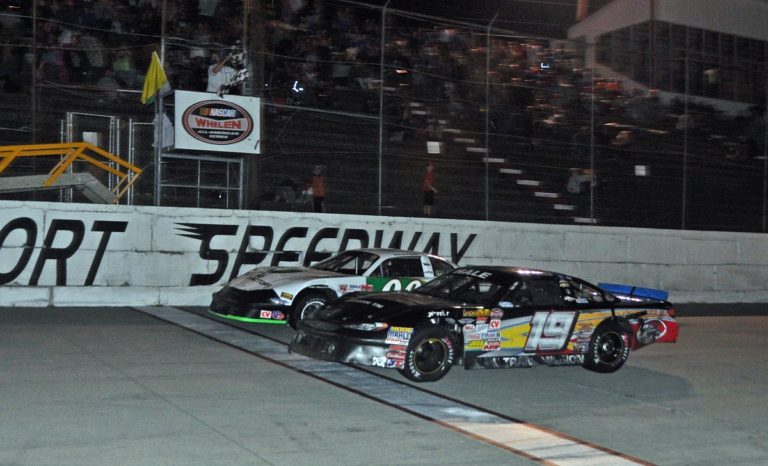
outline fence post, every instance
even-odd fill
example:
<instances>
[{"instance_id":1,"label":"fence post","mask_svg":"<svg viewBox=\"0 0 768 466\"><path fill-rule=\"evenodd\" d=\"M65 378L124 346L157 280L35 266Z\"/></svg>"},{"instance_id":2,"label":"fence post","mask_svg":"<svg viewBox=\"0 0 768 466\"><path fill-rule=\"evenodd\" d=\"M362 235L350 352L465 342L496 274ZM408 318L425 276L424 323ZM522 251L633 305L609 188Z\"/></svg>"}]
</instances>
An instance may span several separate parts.
<instances>
[{"instance_id":1,"label":"fence post","mask_svg":"<svg viewBox=\"0 0 768 466\"><path fill-rule=\"evenodd\" d=\"M382 216L382 206L383 160L383 130L384 108L384 80L385 74L384 70L385 64L385 46L386 12L391 0L388 0L382 9L381 18L381 32L380 55L380 72L379 95L379 124L378 147L378 215Z\"/></svg>"},{"instance_id":2,"label":"fence post","mask_svg":"<svg viewBox=\"0 0 768 466\"><path fill-rule=\"evenodd\" d=\"M490 149L489 145L490 115L491 108L490 99L490 67L491 45L490 35L492 27L498 16L498 11L487 26L486 43L486 75L485 98L485 103L486 107L485 112L485 178L485 220L489 221L489 193L490 189L489 176L489 167Z\"/></svg>"},{"instance_id":3,"label":"fence post","mask_svg":"<svg viewBox=\"0 0 768 466\"><path fill-rule=\"evenodd\" d=\"M765 99L765 103L766 105L763 113L764 135L764 145L763 156L764 160L763 173L763 198L762 221L762 232L766 233L766 216L768 213L768 66L765 71L766 92Z\"/></svg>"}]
</instances>

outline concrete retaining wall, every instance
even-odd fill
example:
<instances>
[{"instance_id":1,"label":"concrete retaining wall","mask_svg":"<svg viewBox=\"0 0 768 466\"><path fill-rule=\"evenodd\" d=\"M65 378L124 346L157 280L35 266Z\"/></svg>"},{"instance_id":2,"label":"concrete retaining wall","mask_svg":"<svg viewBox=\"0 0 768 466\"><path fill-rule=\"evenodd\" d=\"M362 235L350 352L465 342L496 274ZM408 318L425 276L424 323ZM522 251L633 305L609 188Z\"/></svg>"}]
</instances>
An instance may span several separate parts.
<instances>
[{"instance_id":1,"label":"concrete retaining wall","mask_svg":"<svg viewBox=\"0 0 768 466\"><path fill-rule=\"evenodd\" d=\"M208 305L211 293L236 275L258 265L291 265L314 262L340 250L364 246L392 246L433 252L463 264L497 264L518 265L561 271L595 282L606 281L666 289L672 302L768 303L768 235L756 234L462 221L453 220L280 212L116 206L0 201L0 306Z\"/></svg>"}]
</instances>

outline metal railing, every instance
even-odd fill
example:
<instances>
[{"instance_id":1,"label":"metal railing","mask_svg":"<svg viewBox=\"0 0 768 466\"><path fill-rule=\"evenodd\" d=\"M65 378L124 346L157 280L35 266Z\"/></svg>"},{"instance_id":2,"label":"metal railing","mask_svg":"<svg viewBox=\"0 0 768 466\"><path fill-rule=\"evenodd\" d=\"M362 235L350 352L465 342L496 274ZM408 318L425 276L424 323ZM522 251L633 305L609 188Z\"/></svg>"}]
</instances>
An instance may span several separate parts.
<instances>
[{"instance_id":1,"label":"metal railing","mask_svg":"<svg viewBox=\"0 0 768 466\"><path fill-rule=\"evenodd\" d=\"M122 159L87 142L78 143L63 143L28 145L6 146L0 146L0 175L16 160L24 158L57 156L61 159L49 172L47 178L43 179L38 188L50 188L54 186L59 177L67 171L77 161L83 161L116 177L118 181L110 190L114 197L112 202L117 203L142 174L142 169Z\"/></svg>"}]
</instances>

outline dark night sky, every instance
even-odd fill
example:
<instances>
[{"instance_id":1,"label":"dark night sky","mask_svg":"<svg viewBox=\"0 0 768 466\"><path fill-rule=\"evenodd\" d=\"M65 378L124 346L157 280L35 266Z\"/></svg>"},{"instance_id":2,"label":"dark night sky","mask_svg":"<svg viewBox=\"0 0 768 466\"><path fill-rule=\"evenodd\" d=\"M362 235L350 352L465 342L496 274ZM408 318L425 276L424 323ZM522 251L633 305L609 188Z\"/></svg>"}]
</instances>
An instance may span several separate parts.
<instances>
[{"instance_id":1,"label":"dark night sky","mask_svg":"<svg viewBox=\"0 0 768 466\"><path fill-rule=\"evenodd\" d=\"M392 8L480 24L488 24L497 11L499 15L494 25L514 31L550 37L564 37L567 29L575 22L576 0L392 0L388 6ZM590 0L590 12L594 11L612 0ZM357 0L363 3L381 5L385 4L386 0Z\"/></svg>"}]
</instances>

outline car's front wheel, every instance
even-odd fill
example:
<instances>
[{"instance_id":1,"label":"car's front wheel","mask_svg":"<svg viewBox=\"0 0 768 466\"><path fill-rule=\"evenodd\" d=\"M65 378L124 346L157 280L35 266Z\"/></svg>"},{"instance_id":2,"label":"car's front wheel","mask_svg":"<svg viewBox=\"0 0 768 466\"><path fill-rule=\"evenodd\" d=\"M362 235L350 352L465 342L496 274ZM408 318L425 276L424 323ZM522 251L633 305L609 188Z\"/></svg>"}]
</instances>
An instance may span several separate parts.
<instances>
[{"instance_id":1,"label":"car's front wheel","mask_svg":"<svg viewBox=\"0 0 768 466\"><path fill-rule=\"evenodd\" d=\"M614 372L623 366L628 358L630 349L629 336L620 326L614 323L606 323L599 326L592 335L583 366L589 370L602 373L609 373Z\"/></svg>"},{"instance_id":2,"label":"car's front wheel","mask_svg":"<svg viewBox=\"0 0 768 466\"><path fill-rule=\"evenodd\" d=\"M318 310L324 307L329 300L326 294L314 292L303 296L296 302L293 305L289 322L290 326L295 329L297 328L298 322L305 318L310 317Z\"/></svg>"},{"instance_id":3,"label":"car's front wheel","mask_svg":"<svg viewBox=\"0 0 768 466\"><path fill-rule=\"evenodd\" d=\"M399 370L407 379L417 382L437 381L447 374L453 364L455 356L454 343L447 330L441 327L431 326L416 331L410 340L407 349L404 367Z\"/></svg>"}]
</instances>

